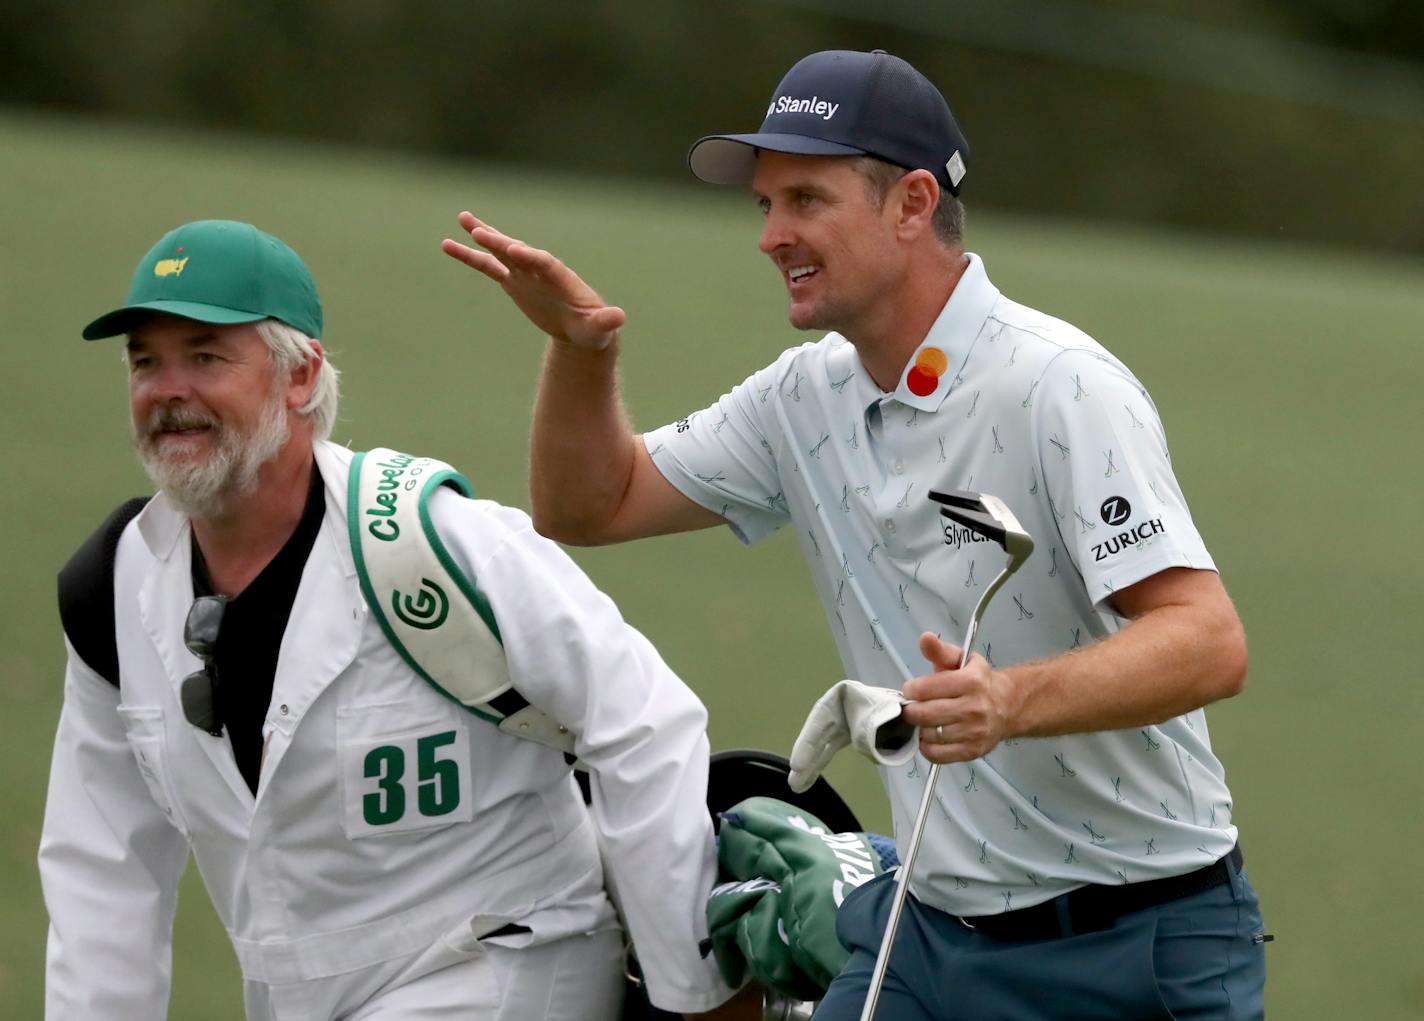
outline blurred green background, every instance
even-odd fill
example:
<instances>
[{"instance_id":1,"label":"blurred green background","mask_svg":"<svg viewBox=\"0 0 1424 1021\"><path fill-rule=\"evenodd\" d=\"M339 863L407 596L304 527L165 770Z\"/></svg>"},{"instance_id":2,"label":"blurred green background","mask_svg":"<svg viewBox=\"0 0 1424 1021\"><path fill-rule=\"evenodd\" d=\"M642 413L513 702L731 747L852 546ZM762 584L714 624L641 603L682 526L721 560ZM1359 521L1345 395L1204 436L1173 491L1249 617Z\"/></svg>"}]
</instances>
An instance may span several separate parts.
<instances>
[{"instance_id":1,"label":"blurred green background","mask_svg":"<svg viewBox=\"0 0 1424 1021\"><path fill-rule=\"evenodd\" d=\"M632 316L624 337L624 383L635 422L650 428L706 403L793 342L779 282L754 249L759 217L747 197L682 180L684 146L702 131L753 128L775 80L812 48L884 46L921 64L947 92L975 145L968 238L1005 294L1075 322L1132 365L1163 411L1180 480L1249 631L1253 662L1246 694L1209 711L1214 741L1229 771L1248 860L1272 929L1268 1005L1274 1018L1424 1018L1424 977L1411 936L1424 885L1412 853L1424 837L1420 598L1424 559L1410 533L1424 515L1418 448L1424 417L1416 392L1424 295L1419 64L1424 34L1415 4L1227 3L1013 1L979 16L967 6L877 4L881 25L854 20L835 4L583 5L575 13L541 2L476 13L459 4L252 4L174 9L144 0L124 5L35 5L6 11L0 90L0 304L11 361L0 415L9 470L0 503L8 532L0 691L0 999L5 1017L40 1017L45 919L34 864L63 659L52 588L57 567L112 506L147 487L129 449L119 347L78 341L79 326L121 298L135 259L169 226L202 216L250 219L290 241L314 268L327 311L327 348L346 375L338 440L428 452L463 467L483 496L526 507L527 426L541 343L498 291L437 251L462 207L563 256ZM750 552L719 531L574 554L710 705L714 746L787 749L809 704L841 671L793 542L783 535ZM179 909L172 1018L240 1019L237 970L201 887L190 874ZM866 823L889 825L874 771L847 756L830 773ZM1196 73L1192 47L1213 42L1231 58ZM1253 77L1231 62L1246 52L1270 55Z\"/></svg>"}]
</instances>

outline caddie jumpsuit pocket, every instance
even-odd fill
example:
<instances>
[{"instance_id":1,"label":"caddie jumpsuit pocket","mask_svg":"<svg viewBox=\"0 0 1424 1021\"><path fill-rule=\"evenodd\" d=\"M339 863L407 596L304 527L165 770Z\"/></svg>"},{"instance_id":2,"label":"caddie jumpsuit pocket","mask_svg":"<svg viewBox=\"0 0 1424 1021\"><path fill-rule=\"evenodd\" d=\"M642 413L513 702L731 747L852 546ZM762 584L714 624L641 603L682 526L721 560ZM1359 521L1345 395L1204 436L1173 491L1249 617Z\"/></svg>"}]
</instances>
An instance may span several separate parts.
<instances>
[{"instance_id":1,"label":"caddie jumpsuit pocket","mask_svg":"<svg viewBox=\"0 0 1424 1021\"><path fill-rule=\"evenodd\" d=\"M135 761L152 798L168 819L187 838L189 834L188 825L179 808L169 774L166 751L165 709L158 706L137 706L119 705L117 710Z\"/></svg>"},{"instance_id":2,"label":"caddie jumpsuit pocket","mask_svg":"<svg viewBox=\"0 0 1424 1021\"><path fill-rule=\"evenodd\" d=\"M446 1018L464 1021L481 1021L497 1017L502 999L500 981L487 947L469 931L466 923L440 938L352 1015L348 1021L380 1020L385 1021L439 1021Z\"/></svg>"},{"instance_id":3,"label":"caddie jumpsuit pocket","mask_svg":"<svg viewBox=\"0 0 1424 1021\"><path fill-rule=\"evenodd\" d=\"M361 839L430 830L473 820L473 809L469 727L465 720L426 699L409 699L382 703L340 706L336 725L343 826L348 839Z\"/></svg>"},{"instance_id":4,"label":"caddie jumpsuit pocket","mask_svg":"<svg viewBox=\"0 0 1424 1021\"><path fill-rule=\"evenodd\" d=\"M249 1012L249 1021L312 1021L337 1017L344 1021L494 1021L502 999L498 974L484 946L475 941L466 946L442 937L398 969L378 968L358 977L346 975L276 986L261 986L249 991L249 1001L255 991L265 1001L264 1012Z\"/></svg>"}]
</instances>

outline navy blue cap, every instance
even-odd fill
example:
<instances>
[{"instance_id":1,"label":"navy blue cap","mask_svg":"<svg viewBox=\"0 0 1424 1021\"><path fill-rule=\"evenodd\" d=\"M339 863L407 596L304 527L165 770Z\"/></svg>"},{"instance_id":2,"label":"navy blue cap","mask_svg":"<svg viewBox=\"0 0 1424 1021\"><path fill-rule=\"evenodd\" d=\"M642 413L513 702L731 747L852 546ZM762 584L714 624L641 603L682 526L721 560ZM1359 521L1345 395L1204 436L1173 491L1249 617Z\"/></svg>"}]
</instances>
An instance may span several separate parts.
<instances>
[{"instance_id":1,"label":"navy blue cap","mask_svg":"<svg viewBox=\"0 0 1424 1021\"><path fill-rule=\"evenodd\" d=\"M803 58L786 74L774 93L758 133L705 136L693 144L688 156L689 167L698 178L713 184L749 184L754 174L757 149L803 155L832 156L869 155L908 169L926 169L934 174L941 186L958 196L969 156L968 145L940 91L903 59L879 51L822 51Z\"/></svg>"}]
</instances>

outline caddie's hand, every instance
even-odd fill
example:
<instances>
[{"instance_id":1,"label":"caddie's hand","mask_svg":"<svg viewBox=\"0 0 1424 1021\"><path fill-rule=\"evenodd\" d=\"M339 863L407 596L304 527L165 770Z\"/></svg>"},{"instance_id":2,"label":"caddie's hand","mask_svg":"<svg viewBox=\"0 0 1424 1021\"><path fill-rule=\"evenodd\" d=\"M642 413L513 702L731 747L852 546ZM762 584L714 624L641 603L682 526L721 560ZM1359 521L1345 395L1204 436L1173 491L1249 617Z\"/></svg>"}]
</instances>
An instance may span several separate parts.
<instances>
[{"instance_id":1,"label":"caddie's hand","mask_svg":"<svg viewBox=\"0 0 1424 1021\"><path fill-rule=\"evenodd\" d=\"M1006 674L993 669L982 655L973 654L963 668L959 667L962 648L942 641L929 632L920 638L920 650L932 669L929 674L909 680L901 690L911 703L903 708L903 718L920 728L920 752L931 762L944 763L970 761L984 756L1009 734L1011 682Z\"/></svg>"},{"instance_id":2,"label":"caddie's hand","mask_svg":"<svg viewBox=\"0 0 1424 1021\"><path fill-rule=\"evenodd\" d=\"M627 315L621 308L607 306L596 292L568 267L547 251L536 249L493 228L465 210L456 219L478 248L449 239L442 241L442 251L496 281L534 325L551 338L588 350L602 350L614 343Z\"/></svg>"},{"instance_id":3,"label":"caddie's hand","mask_svg":"<svg viewBox=\"0 0 1424 1021\"><path fill-rule=\"evenodd\" d=\"M728 1001L708 1012L683 1015L686 1021L762 1021L763 1013L763 1001L761 987L753 982L748 984Z\"/></svg>"}]
</instances>

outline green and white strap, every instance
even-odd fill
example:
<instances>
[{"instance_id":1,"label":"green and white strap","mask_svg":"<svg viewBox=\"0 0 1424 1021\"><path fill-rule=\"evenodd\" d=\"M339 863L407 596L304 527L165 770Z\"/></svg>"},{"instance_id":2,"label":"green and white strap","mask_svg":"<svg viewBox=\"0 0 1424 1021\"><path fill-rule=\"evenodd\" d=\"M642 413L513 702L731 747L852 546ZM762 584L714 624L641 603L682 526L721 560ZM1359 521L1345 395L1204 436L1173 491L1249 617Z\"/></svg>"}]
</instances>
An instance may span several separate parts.
<instances>
[{"instance_id":1,"label":"green and white strap","mask_svg":"<svg viewBox=\"0 0 1424 1021\"><path fill-rule=\"evenodd\" d=\"M572 754L575 735L533 706L512 685L496 619L484 594L452 558L431 521L428 501L439 486L448 486L467 498L474 496L470 481L446 463L382 448L354 455L348 483L348 531L362 593L389 641L406 663L438 691L510 734Z\"/></svg>"}]
</instances>

